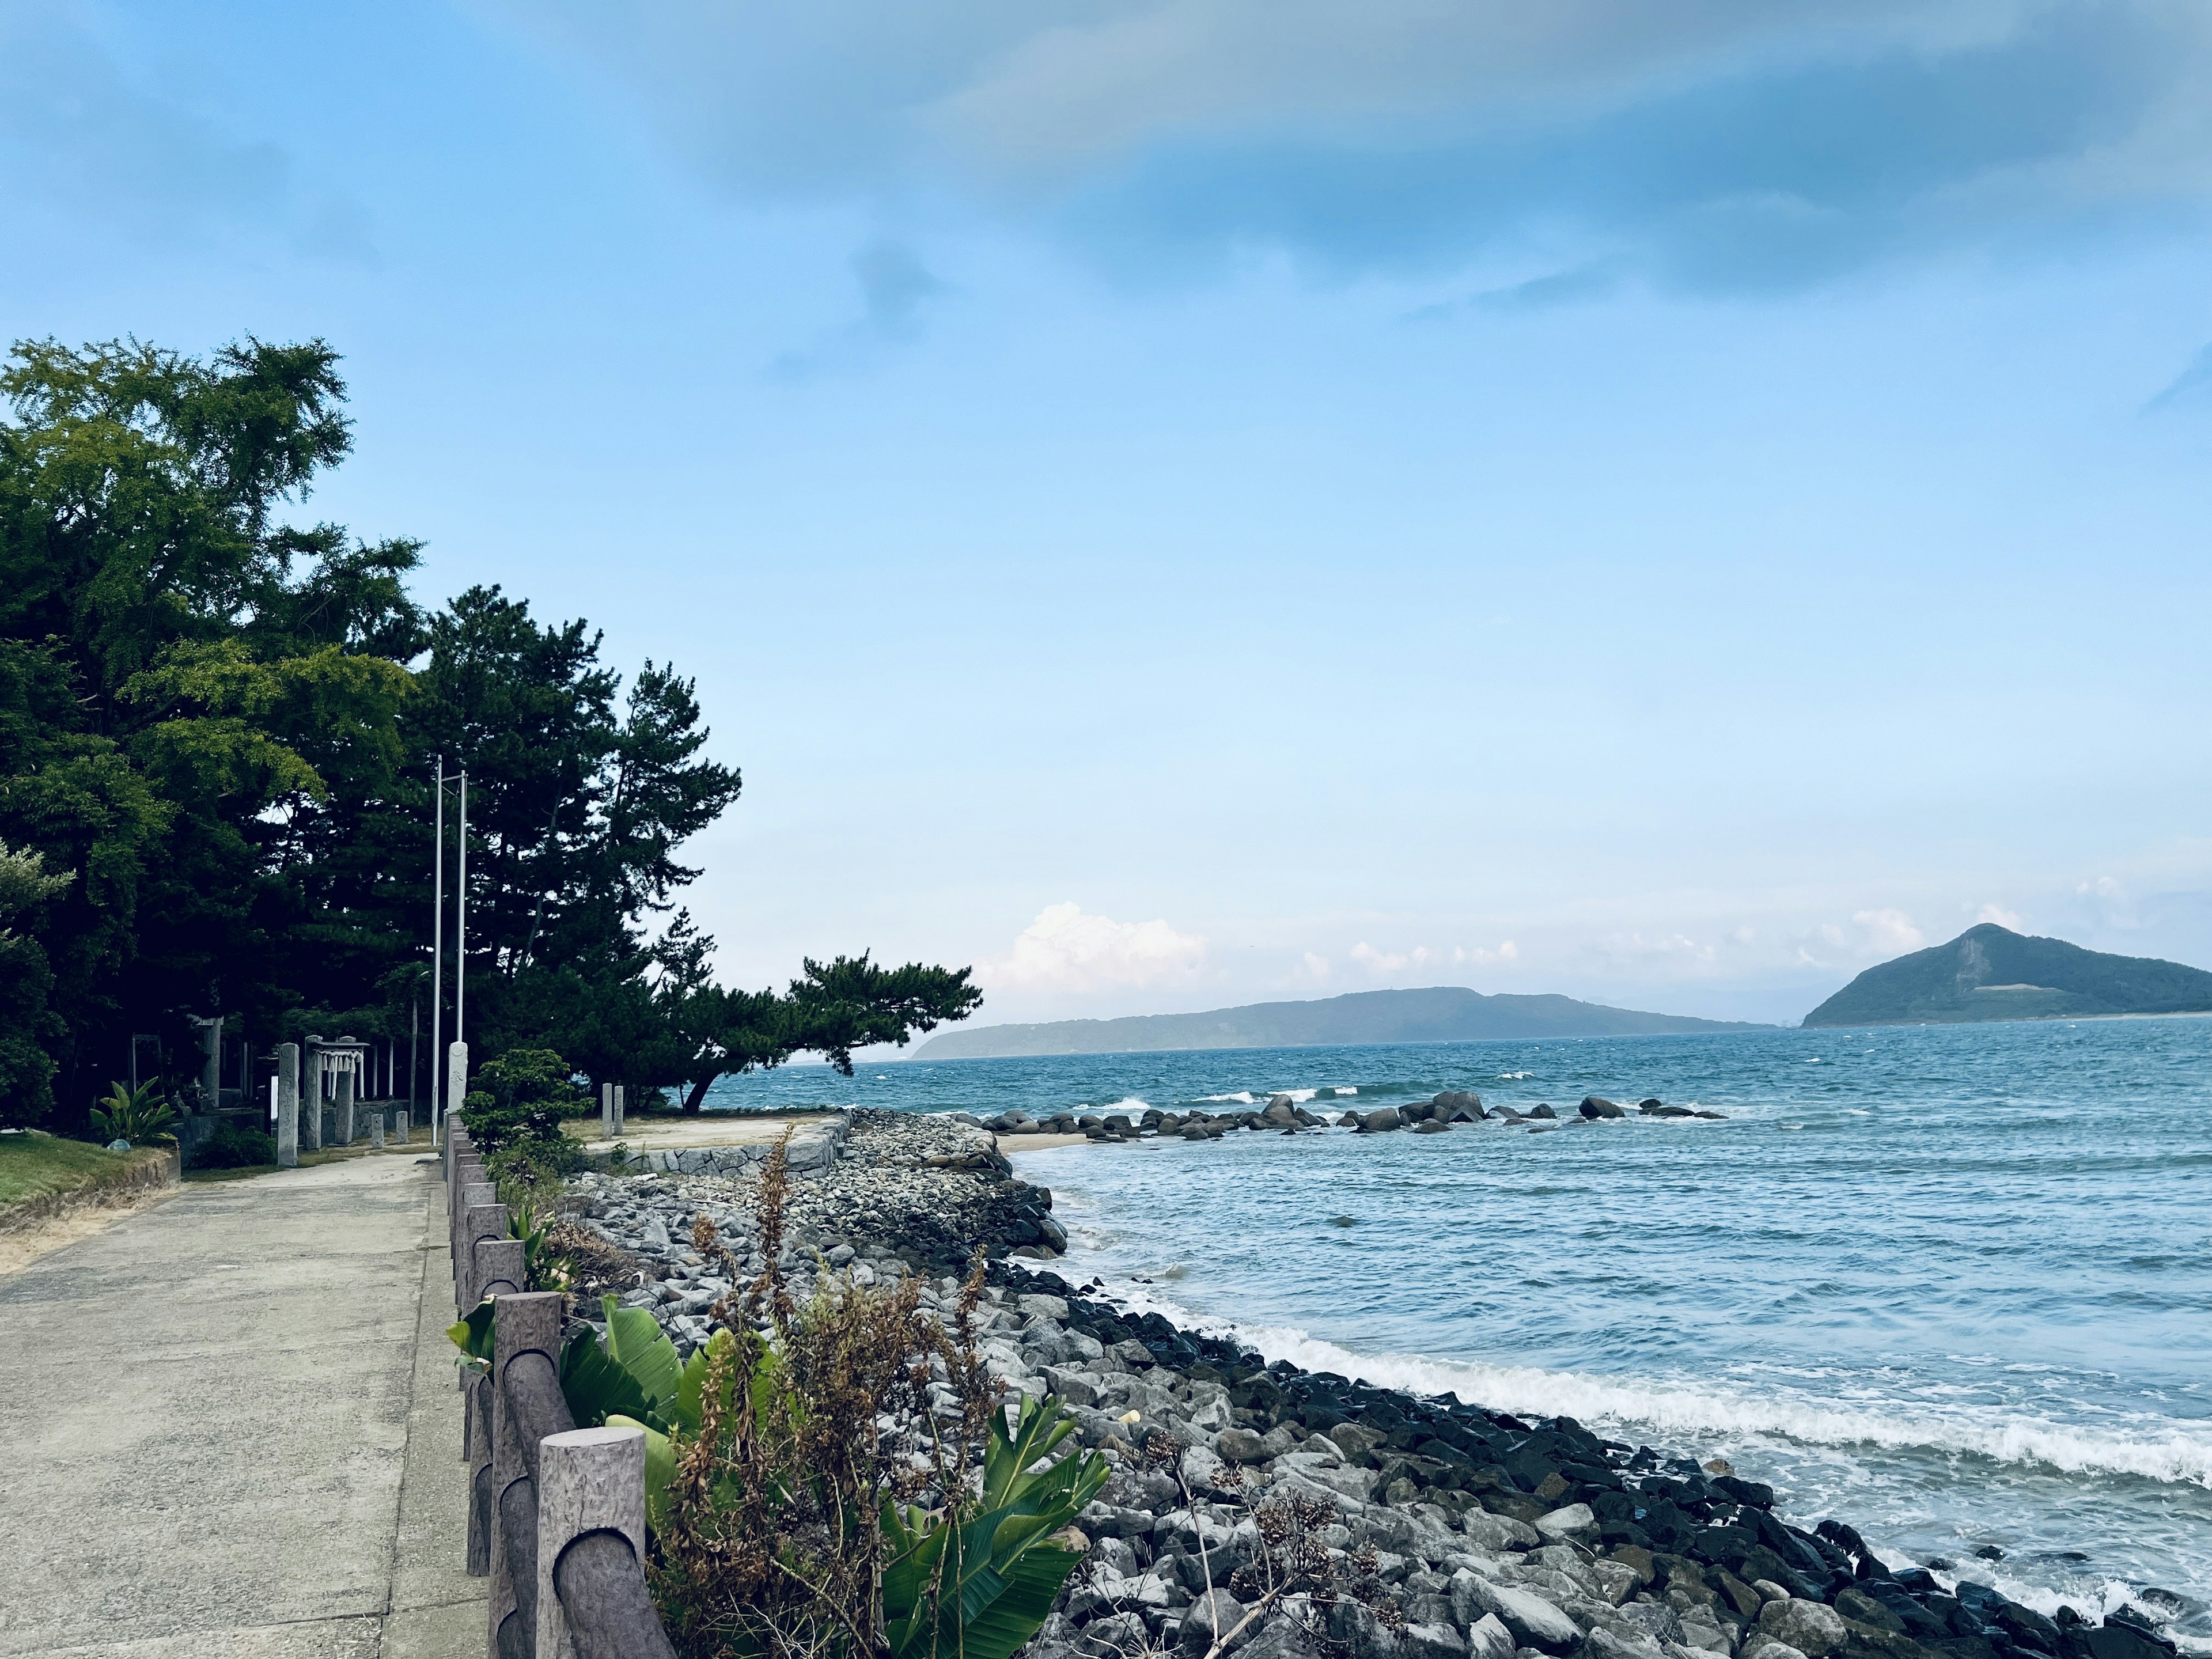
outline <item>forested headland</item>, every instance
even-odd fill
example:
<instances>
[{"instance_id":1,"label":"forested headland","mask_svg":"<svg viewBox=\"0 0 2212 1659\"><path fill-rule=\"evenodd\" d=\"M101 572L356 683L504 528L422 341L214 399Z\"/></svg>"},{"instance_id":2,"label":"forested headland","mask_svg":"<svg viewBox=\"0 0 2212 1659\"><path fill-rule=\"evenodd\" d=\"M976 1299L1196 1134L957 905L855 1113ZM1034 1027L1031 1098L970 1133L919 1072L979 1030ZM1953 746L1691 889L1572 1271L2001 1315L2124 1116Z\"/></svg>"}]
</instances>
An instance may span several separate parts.
<instances>
[{"instance_id":1,"label":"forested headland","mask_svg":"<svg viewBox=\"0 0 2212 1659\"><path fill-rule=\"evenodd\" d=\"M541 620L525 597L477 585L432 608L410 589L424 544L410 538L365 541L307 510L315 481L346 459L354 441L337 354L328 345L247 340L201 359L131 341L71 349L51 341L18 343L0 380L0 1122L81 1130L91 1102L131 1064L185 1081L199 1069L198 1019L222 1016L257 1050L314 1034L349 1034L429 1071L434 757L468 774L466 1034L477 1065L517 1048L555 1049L580 1079L666 1090L694 1110L715 1078L811 1051L848 1066L851 1051L962 1018L981 1000L964 969L879 966L866 953L805 962L783 991L717 984L709 939L679 903L697 874L680 849L739 799L739 772L707 757L708 726L690 678L650 658L624 673L585 619Z\"/></svg>"}]
</instances>

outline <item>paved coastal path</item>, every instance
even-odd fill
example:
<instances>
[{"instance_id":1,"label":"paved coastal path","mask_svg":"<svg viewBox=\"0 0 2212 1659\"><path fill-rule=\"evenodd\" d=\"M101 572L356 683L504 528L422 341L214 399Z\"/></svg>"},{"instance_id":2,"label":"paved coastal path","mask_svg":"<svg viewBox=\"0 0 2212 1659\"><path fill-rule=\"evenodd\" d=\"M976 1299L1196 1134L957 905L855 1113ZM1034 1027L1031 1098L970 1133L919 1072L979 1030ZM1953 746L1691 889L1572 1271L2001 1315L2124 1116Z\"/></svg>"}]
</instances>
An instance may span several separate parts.
<instances>
[{"instance_id":1,"label":"paved coastal path","mask_svg":"<svg viewBox=\"0 0 2212 1659\"><path fill-rule=\"evenodd\" d=\"M485 1581L466 1577L459 1397L443 1328L452 1318L442 1193L435 1164L392 1152L228 1183L197 1185L0 1281L0 1653L69 1659L445 1659L483 1650Z\"/></svg>"}]
</instances>

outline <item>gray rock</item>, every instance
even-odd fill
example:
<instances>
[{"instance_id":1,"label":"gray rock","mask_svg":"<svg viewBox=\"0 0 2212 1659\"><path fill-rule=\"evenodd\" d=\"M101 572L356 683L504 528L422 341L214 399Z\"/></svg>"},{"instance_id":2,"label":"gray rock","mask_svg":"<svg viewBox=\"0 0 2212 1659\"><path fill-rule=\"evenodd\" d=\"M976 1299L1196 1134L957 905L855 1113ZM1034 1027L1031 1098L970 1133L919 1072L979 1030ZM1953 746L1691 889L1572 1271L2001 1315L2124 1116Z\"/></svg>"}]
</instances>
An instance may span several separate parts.
<instances>
[{"instance_id":1,"label":"gray rock","mask_svg":"<svg viewBox=\"0 0 2212 1659\"><path fill-rule=\"evenodd\" d=\"M1468 1645L1467 1638L1451 1623L1422 1620L1408 1622L1399 1633L1399 1651L1407 1659L1468 1659Z\"/></svg>"},{"instance_id":2,"label":"gray rock","mask_svg":"<svg viewBox=\"0 0 2212 1659\"><path fill-rule=\"evenodd\" d=\"M1778 1640L1755 1628L1744 1639L1739 1650L1740 1659L1808 1659L1801 1650L1788 1644Z\"/></svg>"},{"instance_id":3,"label":"gray rock","mask_svg":"<svg viewBox=\"0 0 2212 1659\"><path fill-rule=\"evenodd\" d=\"M1555 1543L1568 1540L1588 1542L1595 1540L1599 1530L1595 1516L1588 1504L1577 1503L1554 1510L1540 1516L1534 1523L1536 1531L1546 1540Z\"/></svg>"},{"instance_id":4,"label":"gray rock","mask_svg":"<svg viewBox=\"0 0 2212 1659\"><path fill-rule=\"evenodd\" d=\"M1356 1461L1382 1443L1385 1436L1376 1430L1358 1423L1347 1422L1334 1426L1326 1431L1327 1437L1334 1442L1346 1459Z\"/></svg>"},{"instance_id":5,"label":"gray rock","mask_svg":"<svg viewBox=\"0 0 2212 1659\"><path fill-rule=\"evenodd\" d=\"M1461 1528L1468 1537L1487 1553L1494 1553L1534 1547L1540 1541L1535 1529L1519 1520L1471 1508L1461 1517Z\"/></svg>"},{"instance_id":6,"label":"gray rock","mask_svg":"<svg viewBox=\"0 0 2212 1659\"><path fill-rule=\"evenodd\" d=\"M1431 1118L1415 1125L1414 1133L1440 1133L1448 1132L1449 1125L1444 1121ZM1409 1653L1413 1650L1411 1642L1412 1633L1410 1630L1407 1632L1407 1650Z\"/></svg>"},{"instance_id":7,"label":"gray rock","mask_svg":"<svg viewBox=\"0 0 2212 1659\"><path fill-rule=\"evenodd\" d=\"M1587 1570L1598 1583L1601 1598L1615 1607L1623 1604L1635 1591L1640 1582L1639 1576L1633 1568L1623 1562L1601 1558L1588 1564Z\"/></svg>"},{"instance_id":8,"label":"gray rock","mask_svg":"<svg viewBox=\"0 0 2212 1659\"><path fill-rule=\"evenodd\" d=\"M1178 1629L1180 1644L1186 1650L1203 1653L1222 1638L1228 1637L1245 1615L1246 1608L1228 1590L1217 1588L1197 1597L1182 1614ZM1243 1644L1241 1638L1231 1648Z\"/></svg>"},{"instance_id":9,"label":"gray rock","mask_svg":"<svg viewBox=\"0 0 2212 1659\"><path fill-rule=\"evenodd\" d=\"M1155 1526L1155 1516L1148 1511L1095 1500L1080 1513L1078 1524L1094 1540L1104 1537L1130 1538L1152 1535Z\"/></svg>"},{"instance_id":10,"label":"gray rock","mask_svg":"<svg viewBox=\"0 0 2212 1659\"><path fill-rule=\"evenodd\" d=\"M1517 1648L1516 1639L1505 1626L1492 1614L1485 1613L1474 1621L1468 1630L1469 1659L1511 1659Z\"/></svg>"},{"instance_id":11,"label":"gray rock","mask_svg":"<svg viewBox=\"0 0 2212 1659\"><path fill-rule=\"evenodd\" d=\"M1522 1643L1556 1654L1568 1653L1582 1638L1582 1632L1566 1614L1532 1591L1490 1583L1469 1572L1453 1579L1455 1605L1462 1596L1474 1609L1493 1615Z\"/></svg>"},{"instance_id":12,"label":"gray rock","mask_svg":"<svg viewBox=\"0 0 2212 1659\"><path fill-rule=\"evenodd\" d=\"M1529 1119L1555 1121L1558 1115L1556 1110L1547 1103L1540 1103L1527 1115Z\"/></svg>"},{"instance_id":13,"label":"gray rock","mask_svg":"<svg viewBox=\"0 0 2212 1659\"><path fill-rule=\"evenodd\" d=\"M1819 1659L1843 1646L1849 1631L1843 1618L1832 1607L1816 1601L1792 1598L1767 1602L1760 1610L1759 1623L1763 1632L1803 1652L1810 1659Z\"/></svg>"},{"instance_id":14,"label":"gray rock","mask_svg":"<svg viewBox=\"0 0 2212 1659\"><path fill-rule=\"evenodd\" d=\"M1350 1655L1352 1659L1399 1659L1399 1638L1382 1626L1371 1610L1356 1601L1346 1599L1335 1602L1328 1611L1327 1631L1330 1642Z\"/></svg>"},{"instance_id":15,"label":"gray rock","mask_svg":"<svg viewBox=\"0 0 2212 1659\"><path fill-rule=\"evenodd\" d=\"M658 1214L647 1215L641 1230L641 1242L647 1249L653 1251L665 1251L670 1248L671 1239L666 1225Z\"/></svg>"},{"instance_id":16,"label":"gray rock","mask_svg":"<svg viewBox=\"0 0 2212 1659\"><path fill-rule=\"evenodd\" d=\"M1315 1636L1297 1616L1286 1613L1278 1613L1267 1619L1239 1650L1244 1659L1317 1659L1321 1650Z\"/></svg>"},{"instance_id":17,"label":"gray rock","mask_svg":"<svg viewBox=\"0 0 2212 1659\"><path fill-rule=\"evenodd\" d=\"M1140 1613L1129 1612L1110 1614L1091 1622L1074 1638L1075 1650L1085 1659L1119 1659L1121 1654L1139 1652L1150 1646L1149 1633Z\"/></svg>"},{"instance_id":18,"label":"gray rock","mask_svg":"<svg viewBox=\"0 0 2212 1659\"><path fill-rule=\"evenodd\" d=\"M1619 1119L1625 1115L1622 1108L1613 1102L1596 1096L1584 1097L1579 1108L1582 1116L1587 1120Z\"/></svg>"},{"instance_id":19,"label":"gray rock","mask_svg":"<svg viewBox=\"0 0 2212 1659\"><path fill-rule=\"evenodd\" d=\"M1584 1659L1666 1659L1665 1650L1648 1637L1626 1637L1600 1626L1589 1632L1583 1651Z\"/></svg>"},{"instance_id":20,"label":"gray rock","mask_svg":"<svg viewBox=\"0 0 2212 1659\"><path fill-rule=\"evenodd\" d=\"M1266 1460L1270 1455L1261 1437L1248 1429L1231 1427L1220 1431L1214 1438L1214 1450L1225 1461L1239 1463L1253 1463Z\"/></svg>"},{"instance_id":21,"label":"gray rock","mask_svg":"<svg viewBox=\"0 0 2212 1659\"><path fill-rule=\"evenodd\" d=\"M1144 1564L1139 1560L1133 1546L1127 1537L1109 1534L1096 1539L1091 1547L1090 1559L1103 1564L1114 1573L1124 1577L1135 1577L1142 1572Z\"/></svg>"},{"instance_id":22,"label":"gray rock","mask_svg":"<svg viewBox=\"0 0 2212 1659\"><path fill-rule=\"evenodd\" d=\"M1680 1615L1670 1606L1662 1602L1646 1601L1630 1604L1620 1608L1615 1616L1655 1643L1683 1643L1684 1632Z\"/></svg>"},{"instance_id":23,"label":"gray rock","mask_svg":"<svg viewBox=\"0 0 2212 1659\"><path fill-rule=\"evenodd\" d=\"M1358 1130L1364 1133L1379 1133L1400 1129L1402 1126L1402 1120L1399 1112L1392 1108L1382 1108L1360 1115L1358 1121Z\"/></svg>"}]
</instances>

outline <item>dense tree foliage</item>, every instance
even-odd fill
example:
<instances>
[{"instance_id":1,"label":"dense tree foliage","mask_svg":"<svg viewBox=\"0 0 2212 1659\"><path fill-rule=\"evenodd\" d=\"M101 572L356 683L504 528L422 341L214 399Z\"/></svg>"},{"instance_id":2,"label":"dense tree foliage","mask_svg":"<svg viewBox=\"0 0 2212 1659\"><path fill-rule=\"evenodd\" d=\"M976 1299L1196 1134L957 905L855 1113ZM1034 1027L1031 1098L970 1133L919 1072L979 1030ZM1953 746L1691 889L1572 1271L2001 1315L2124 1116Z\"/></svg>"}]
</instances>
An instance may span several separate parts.
<instances>
[{"instance_id":1,"label":"dense tree foliage","mask_svg":"<svg viewBox=\"0 0 2212 1659\"><path fill-rule=\"evenodd\" d=\"M714 1077L814 1050L849 1066L850 1050L963 1017L980 1000L964 970L878 968L865 956L806 965L786 993L726 991L711 980L712 944L674 903L697 872L678 853L738 797L739 775L703 757L708 734L691 680L649 659L625 687L585 622L540 624L523 600L481 586L428 613L407 592L421 545L406 538L367 544L301 511L317 477L349 453L343 385L329 347L247 341L203 362L131 342L70 349L51 342L19 343L0 380L11 413L0 431L0 1121L33 1121L59 1101L64 1127L81 1119L97 1083L126 1072L133 1033L151 1033L174 1060L190 1055L194 1016L235 1016L260 1047L313 1030L398 1039L428 1011L433 823L430 757L469 772L469 1037L478 1061L516 1048L552 1048L591 1080L678 1085L695 1109Z\"/></svg>"}]
</instances>

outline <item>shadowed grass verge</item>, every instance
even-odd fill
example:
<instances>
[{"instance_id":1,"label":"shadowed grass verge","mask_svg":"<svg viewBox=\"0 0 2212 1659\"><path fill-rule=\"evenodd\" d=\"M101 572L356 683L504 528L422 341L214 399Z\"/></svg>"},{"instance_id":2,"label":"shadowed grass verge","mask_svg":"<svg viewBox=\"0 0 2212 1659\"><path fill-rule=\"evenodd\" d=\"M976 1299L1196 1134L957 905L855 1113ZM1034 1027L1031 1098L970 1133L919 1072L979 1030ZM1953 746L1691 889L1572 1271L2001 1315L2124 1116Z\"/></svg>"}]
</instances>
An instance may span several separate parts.
<instances>
[{"instance_id":1,"label":"shadowed grass verge","mask_svg":"<svg viewBox=\"0 0 2212 1659\"><path fill-rule=\"evenodd\" d=\"M88 1143L65 1139L34 1130L0 1133L0 1227L19 1226L52 1215L62 1208L102 1195L165 1184L173 1176L173 1149L150 1146L118 1154Z\"/></svg>"}]
</instances>

